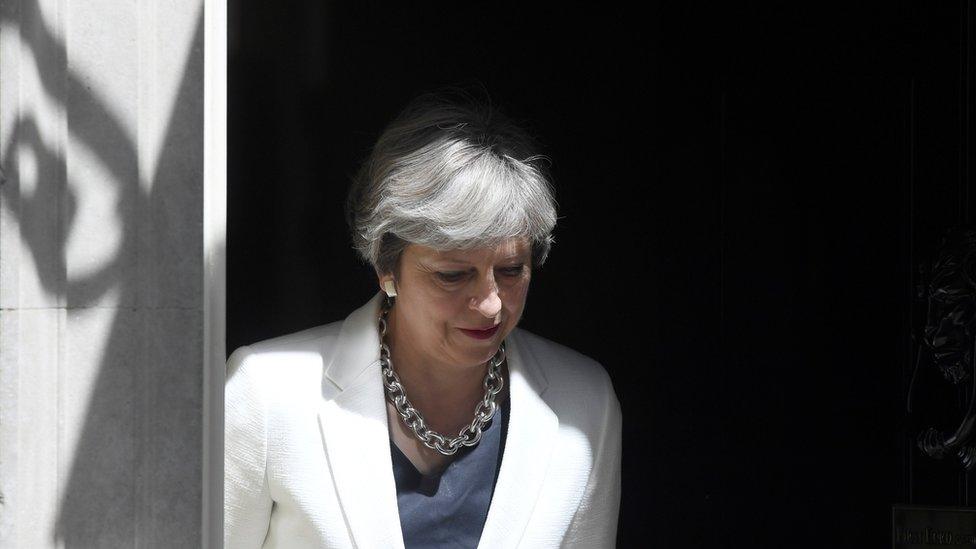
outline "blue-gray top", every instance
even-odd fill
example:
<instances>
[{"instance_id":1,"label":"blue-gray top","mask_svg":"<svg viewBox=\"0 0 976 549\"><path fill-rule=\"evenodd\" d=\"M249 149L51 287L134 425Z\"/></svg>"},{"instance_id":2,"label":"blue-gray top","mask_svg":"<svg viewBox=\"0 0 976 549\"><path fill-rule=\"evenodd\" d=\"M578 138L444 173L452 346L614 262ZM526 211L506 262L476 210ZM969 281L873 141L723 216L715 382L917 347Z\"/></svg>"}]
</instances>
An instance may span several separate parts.
<instances>
[{"instance_id":1,"label":"blue-gray top","mask_svg":"<svg viewBox=\"0 0 976 549\"><path fill-rule=\"evenodd\" d=\"M500 467L508 421L508 398L504 398L492 420L484 430L481 441L475 447L462 447L452 462L439 475L423 476L397 446L390 441L401 528L406 549L420 549L477 547L486 518Z\"/></svg>"}]
</instances>

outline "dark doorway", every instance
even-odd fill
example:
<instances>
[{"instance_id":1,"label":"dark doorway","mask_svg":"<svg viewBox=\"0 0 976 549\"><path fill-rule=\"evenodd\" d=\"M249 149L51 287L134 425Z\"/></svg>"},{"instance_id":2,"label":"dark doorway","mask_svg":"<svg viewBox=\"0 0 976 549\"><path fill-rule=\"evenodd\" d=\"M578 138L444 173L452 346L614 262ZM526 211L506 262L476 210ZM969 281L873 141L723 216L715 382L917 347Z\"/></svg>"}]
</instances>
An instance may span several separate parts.
<instances>
[{"instance_id":1,"label":"dark doorway","mask_svg":"<svg viewBox=\"0 0 976 549\"><path fill-rule=\"evenodd\" d=\"M351 251L341 209L349 178L386 122L415 94L445 85L480 83L510 114L529 123L552 159L561 218L550 260L535 276L522 326L598 359L611 374L624 411L624 489L619 531L620 547L875 547L889 544L892 503L961 504L958 471L912 462L918 458L904 414L914 266L946 227L958 223L971 202L967 132L974 97L962 83L970 72L966 36L972 20L969 3L895 2L878 7L846 3L687 6L679 3L644 3L639 8L426 3L421 7L390 2L232 3L229 98L228 348L343 318L375 292L376 282ZM913 482L931 488L913 493Z\"/></svg>"}]
</instances>

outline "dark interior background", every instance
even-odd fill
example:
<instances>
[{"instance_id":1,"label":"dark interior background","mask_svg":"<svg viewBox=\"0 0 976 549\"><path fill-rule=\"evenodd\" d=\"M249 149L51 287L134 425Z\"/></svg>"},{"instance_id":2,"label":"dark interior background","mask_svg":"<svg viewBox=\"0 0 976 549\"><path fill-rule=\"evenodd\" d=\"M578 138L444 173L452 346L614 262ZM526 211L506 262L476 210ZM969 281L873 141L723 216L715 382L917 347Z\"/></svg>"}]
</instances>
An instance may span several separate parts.
<instances>
[{"instance_id":1,"label":"dark interior background","mask_svg":"<svg viewBox=\"0 0 976 549\"><path fill-rule=\"evenodd\" d=\"M231 2L228 281L228 348L346 317L376 291L375 280L350 249L341 209L347 183L382 128L414 94L449 84L480 83L509 113L527 122L552 159L561 217L551 258L535 276L522 326L598 359L611 374L624 411L623 498L618 539L621 547L879 547L890 543L892 503L968 505L968 481L951 462L934 462L913 447L919 423L904 415L905 392L912 365L911 323L920 306L913 300L916 266L928 257L944 228L969 220L972 92L971 2L805 3L688 6L662 2L622 5L527 4L312 2ZM956 395L933 375L915 390L956 403Z\"/></svg>"}]
</instances>

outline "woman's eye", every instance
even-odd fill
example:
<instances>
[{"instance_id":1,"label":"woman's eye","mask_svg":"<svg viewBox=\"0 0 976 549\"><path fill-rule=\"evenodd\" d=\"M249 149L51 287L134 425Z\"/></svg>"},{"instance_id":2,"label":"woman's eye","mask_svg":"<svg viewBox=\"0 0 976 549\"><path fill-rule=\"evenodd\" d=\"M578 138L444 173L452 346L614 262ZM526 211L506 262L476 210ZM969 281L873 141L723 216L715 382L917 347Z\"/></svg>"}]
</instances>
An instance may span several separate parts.
<instances>
[{"instance_id":1,"label":"woman's eye","mask_svg":"<svg viewBox=\"0 0 976 549\"><path fill-rule=\"evenodd\" d=\"M462 272L438 272L437 275L442 281L450 283L457 282L463 278L466 273Z\"/></svg>"},{"instance_id":2,"label":"woman's eye","mask_svg":"<svg viewBox=\"0 0 976 549\"><path fill-rule=\"evenodd\" d=\"M502 269L502 273L507 276L519 276L523 273L524 265L517 265L519 266L510 267Z\"/></svg>"}]
</instances>

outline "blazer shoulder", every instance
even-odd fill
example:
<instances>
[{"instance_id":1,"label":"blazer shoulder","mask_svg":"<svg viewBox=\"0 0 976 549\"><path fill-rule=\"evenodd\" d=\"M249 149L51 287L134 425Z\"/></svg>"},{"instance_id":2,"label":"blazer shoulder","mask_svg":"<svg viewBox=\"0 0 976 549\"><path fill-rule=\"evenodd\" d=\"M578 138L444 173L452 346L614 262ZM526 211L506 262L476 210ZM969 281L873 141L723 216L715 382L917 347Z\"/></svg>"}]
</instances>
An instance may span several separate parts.
<instances>
[{"instance_id":1,"label":"blazer shoulder","mask_svg":"<svg viewBox=\"0 0 976 549\"><path fill-rule=\"evenodd\" d=\"M551 385L557 389L572 389L584 386L591 390L602 390L606 394L615 396L611 378L602 364L596 360L567 346L517 327L516 332L521 348L531 355L535 362L544 372Z\"/></svg>"},{"instance_id":2,"label":"blazer shoulder","mask_svg":"<svg viewBox=\"0 0 976 549\"><path fill-rule=\"evenodd\" d=\"M266 390L280 387L285 390L296 384L304 385L308 382L321 377L322 363L330 358L342 322L334 322L238 347L227 360L227 379L229 384L235 378L239 377L251 384L265 386Z\"/></svg>"},{"instance_id":3,"label":"blazer shoulder","mask_svg":"<svg viewBox=\"0 0 976 549\"><path fill-rule=\"evenodd\" d=\"M323 340L337 337L343 321L338 321L275 337L247 345L251 353L261 354L267 353L297 351L319 349Z\"/></svg>"}]
</instances>

